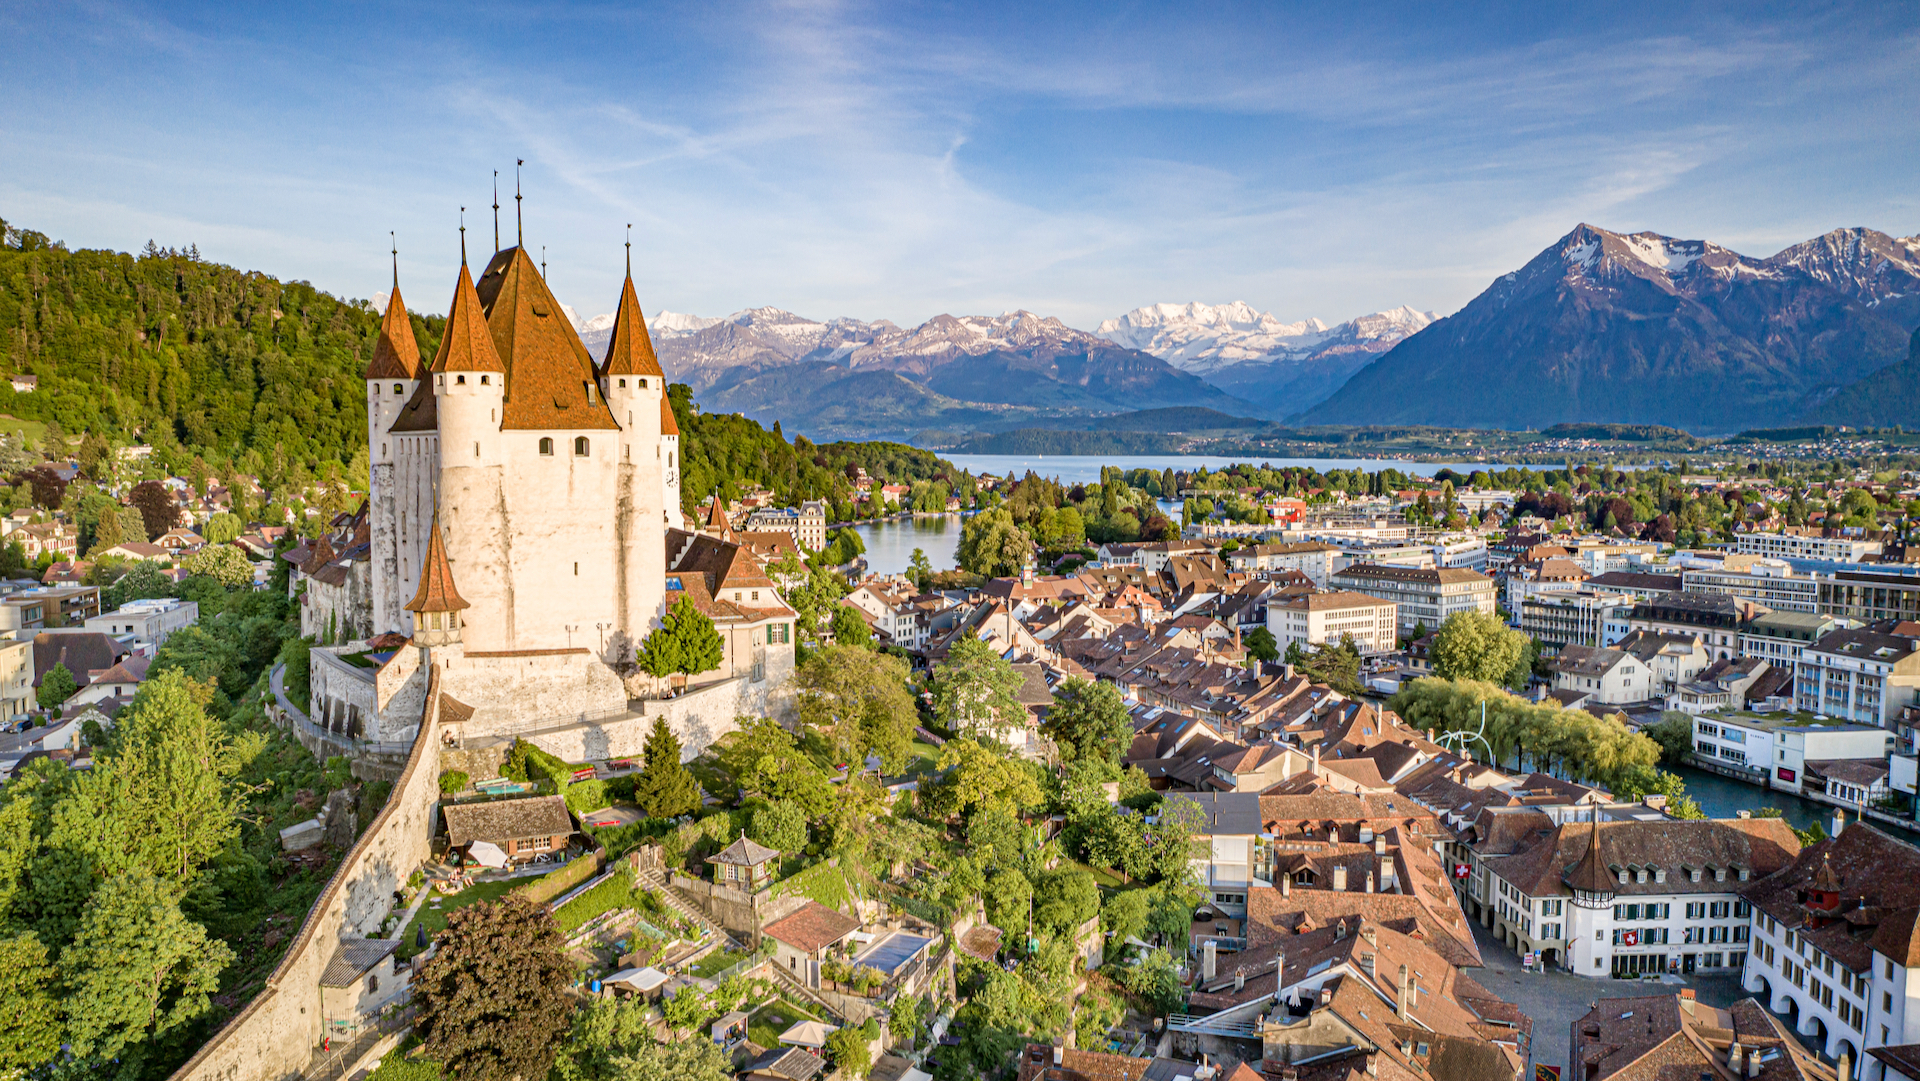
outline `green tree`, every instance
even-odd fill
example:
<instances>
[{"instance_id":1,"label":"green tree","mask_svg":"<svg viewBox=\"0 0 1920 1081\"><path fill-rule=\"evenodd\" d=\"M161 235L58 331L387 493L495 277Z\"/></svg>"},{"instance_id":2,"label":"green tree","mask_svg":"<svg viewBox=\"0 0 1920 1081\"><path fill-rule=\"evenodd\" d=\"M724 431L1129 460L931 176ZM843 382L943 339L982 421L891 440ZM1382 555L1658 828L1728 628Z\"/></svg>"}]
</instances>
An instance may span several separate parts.
<instances>
[{"instance_id":1,"label":"green tree","mask_svg":"<svg viewBox=\"0 0 1920 1081\"><path fill-rule=\"evenodd\" d=\"M710 619L683 596L662 619L662 625L649 633L637 650L636 660L640 669L658 678L679 674L691 675L718 669L724 658L724 644Z\"/></svg>"},{"instance_id":2,"label":"green tree","mask_svg":"<svg viewBox=\"0 0 1920 1081\"><path fill-rule=\"evenodd\" d=\"M1529 647L1527 636L1504 625L1495 614L1476 611L1459 611L1448 617L1435 635L1431 651L1434 674L1442 679L1504 683Z\"/></svg>"},{"instance_id":3,"label":"green tree","mask_svg":"<svg viewBox=\"0 0 1920 1081\"><path fill-rule=\"evenodd\" d=\"M772 800L787 800L800 807L810 820L818 820L828 814L836 799L836 791L821 768L800 749L792 733L770 718L740 718L739 730L728 735L718 754L721 763L742 791L756 791Z\"/></svg>"},{"instance_id":4,"label":"green tree","mask_svg":"<svg viewBox=\"0 0 1920 1081\"><path fill-rule=\"evenodd\" d=\"M994 806L1012 809L1032 807L1042 803L1045 795L1033 773L1007 756L1005 749L963 738L948 741L936 765L942 775L935 781L923 784L919 794L929 813L939 818L963 816Z\"/></svg>"},{"instance_id":5,"label":"green tree","mask_svg":"<svg viewBox=\"0 0 1920 1081\"><path fill-rule=\"evenodd\" d=\"M1011 513L1002 507L974 515L964 523L957 551L957 560L960 567L968 572L986 577L1004 577L1018 574L1032 557L1032 543L1015 522Z\"/></svg>"},{"instance_id":6,"label":"green tree","mask_svg":"<svg viewBox=\"0 0 1920 1081\"><path fill-rule=\"evenodd\" d=\"M951 645L947 658L934 672L934 710L941 723L957 733L1024 727L1027 712L1017 696L1026 679L991 647L969 632Z\"/></svg>"},{"instance_id":7,"label":"green tree","mask_svg":"<svg viewBox=\"0 0 1920 1081\"><path fill-rule=\"evenodd\" d=\"M786 854L798 854L805 849L807 841L806 816L797 805L785 800L776 800L761 805L753 810L751 836L757 842Z\"/></svg>"},{"instance_id":8,"label":"green tree","mask_svg":"<svg viewBox=\"0 0 1920 1081\"><path fill-rule=\"evenodd\" d=\"M871 1051L868 1037L862 1027L849 1025L837 1029L828 1035L825 1050L838 1071L847 1078L861 1079L867 1077L872 1067Z\"/></svg>"},{"instance_id":9,"label":"green tree","mask_svg":"<svg viewBox=\"0 0 1920 1081\"><path fill-rule=\"evenodd\" d=\"M44 674L36 695L39 705L44 709L55 709L75 694L78 688L75 678L62 662L56 662L54 666Z\"/></svg>"},{"instance_id":10,"label":"green tree","mask_svg":"<svg viewBox=\"0 0 1920 1081\"><path fill-rule=\"evenodd\" d=\"M888 771L901 768L910 749L918 712L907 689L907 664L896 657L855 646L835 644L810 655L796 672L797 706L802 722L830 733L835 748L859 764L870 754L879 756Z\"/></svg>"},{"instance_id":11,"label":"green tree","mask_svg":"<svg viewBox=\"0 0 1920 1081\"><path fill-rule=\"evenodd\" d=\"M1660 763L1669 766L1684 763L1693 750L1693 721L1691 716L1681 711L1670 711L1663 714L1660 721L1644 726L1640 731L1660 746Z\"/></svg>"},{"instance_id":12,"label":"green tree","mask_svg":"<svg viewBox=\"0 0 1920 1081\"><path fill-rule=\"evenodd\" d=\"M1312 652L1304 655L1297 665L1298 673L1317 683L1324 684L1348 696L1358 696L1365 691L1359 680L1359 652L1348 635L1339 645L1324 643L1315 645Z\"/></svg>"},{"instance_id":13,"label":"green tree","mask_svg":"<svg viewBox=\"0 0 1920 1081\"><path fill-rule=\"evenodd\" d=\"M64 1034L53 986L55 971L49 963L48 951L31 931L18 931L0 939L0 1012L5 1018L5 1036L0 1038L0 1076L21 1077L51 1061L59 1053Z\"/></svg>"},{"instance_id":14,"label":"green tree","mask_svg":"<svg viewBox=\"0 0 1920 1081\"><path fill-rule=\"evenodd\" d=\"M915 547L912 552L909 563L909 575L914 582L917 589L923 592L930 588L933 572L930 561L923 549Z\"/></svg>"},{"instance_id":15,"label":"green tree","mask_svg":"<svg viewBox=\"0 0 1920 1081\"><path fill-rule=\"evenodd\" d=\"M1062 682L1054 691L1054 701L1041 725L1041 731L1056 743L1063 758L1069 762L1089 759L1116 763L1130 744L1133 736L1131 721L1124 701L1113 685L1072 677Z\"/></svg>"},{"instance_id":16,"label":"green tree","mask_svg":"<svg viewBox=\"0 0 1920 1081\"><path fill-rule=\"evenodd\" d=\"M698 781L681 761L681 743L662 718L657 718L643 748L644 766L635 780L634 801L649 817L670 818L698 810L702 804L702 794Z\"/></svg>"},{"instance_id":17,"label":"green tree","mask_svg":"<svg viewBox=\"0 0 1920 1081\"><path fill-rule=\"evenodd\" d=\"M425 1055L442 1063L450 1075L475 1081L507 1081L545 1077L557 1050L556 1034L569 1030L573 1007L567 993L575 973L565 954L565 943L551 915L522 896L510 894L498 901L478 903L450 912L433 957L417 971L412 981L418 1012L414 1030L423 1041Z\"/></svg>"},{"instance_id":18,"label":"green tree","mask_svg":"<svg viewBox=\"0 0 1920 1081\"><path fill-rule=\"evenodd\" d=\"M830 629L834 642L841 645L865 648L872 648L873 642L872 630L859 611L849 604L843 602L835 608L831 621Z\"/></svg>"},{"instance_id":19,"label":"green tree","mask_svg":"<svg viewBox=\"0 0 1920 1081\"><path fill-rule=\"evenodd\" d=\"M1034 887L1034 919L1037 926L1053 934L1071 935L1084 923L1098 915L1100 906L1098 886L1092 874L1082 868L1066 867L1042 873Z\"/></svg>"},{"instance_id":20,"label":"green tree","mask_svg":"<svg viewBox=\"0 0 1920 1081\"><path fill-rule=\"evenodd\" d=\"M1257 626L1245 636L1244 643L1247 653L1256 660L1270 663L1279 660L1280 654L1277 641L1266 626Z\"/></svg>"},{"instance_id":21,"label":"green tree","mask_svg":"<svg viewBox=\"0 0 1920 1081\"><path fill-rule=\"evenodd\" d=\"M208 546L186 557L179 565L190 574L208 577L229 588L237 588L251 584L253 577L253 565L239 548L224 544Z\"/></svg>"},{"instance_id":22,"label":"green tree","mask_svg":"<svg viewBox=\"0 0 1920 1081\"><path fill-rule=\"evenodd\" d=\"M201 533L211 545L225 546L230 544L241 535L242 527L239 518L232 513L223 511L210 516Z\"/></svg>"},{"instance_id":23,"label":"green tree","mask_svg":"<svg viewBox=\"0 0 1920 1081\"><path fill-rule=\"evenodd\" d=\"M93 1075L134 1079L150 1073L157 1057L182 1038L186 1026L207 1012L221 972L236 957L232 949L180 913L178 887L142 870L106 878L88 903L76 939L60 955L63 992L61 997L72 1054Z\"/></svg>"}]
</instances>

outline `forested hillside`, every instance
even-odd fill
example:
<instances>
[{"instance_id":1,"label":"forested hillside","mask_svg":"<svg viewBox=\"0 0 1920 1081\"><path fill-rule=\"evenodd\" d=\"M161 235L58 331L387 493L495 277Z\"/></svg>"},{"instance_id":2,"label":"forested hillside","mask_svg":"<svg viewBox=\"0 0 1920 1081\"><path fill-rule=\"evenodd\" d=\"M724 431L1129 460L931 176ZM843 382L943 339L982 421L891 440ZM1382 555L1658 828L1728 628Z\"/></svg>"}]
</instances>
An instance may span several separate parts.
<instances>
[{"instance_id":1,"label":"forested hillside","mask_svg":"<svg viewBox=\"0 0 1920 1081\"><path fill-rule=\"evenodd\" d=\"M207 262L194 250L149 248L138 256L110 251L72 250L40 233L0 224L0 358L10 372L38 376L38 390L22 394L0 381L0 413L57 424L65 433L98 432L113 441L180 450L261 478L271 491L298 472L321 473L329 462L345 464L365 445L364 366L378 331L379 313L364 302L338 299L309 285ZM436 346L443 319L413 317L423 354Z\"/></svg>"}]
</instances>

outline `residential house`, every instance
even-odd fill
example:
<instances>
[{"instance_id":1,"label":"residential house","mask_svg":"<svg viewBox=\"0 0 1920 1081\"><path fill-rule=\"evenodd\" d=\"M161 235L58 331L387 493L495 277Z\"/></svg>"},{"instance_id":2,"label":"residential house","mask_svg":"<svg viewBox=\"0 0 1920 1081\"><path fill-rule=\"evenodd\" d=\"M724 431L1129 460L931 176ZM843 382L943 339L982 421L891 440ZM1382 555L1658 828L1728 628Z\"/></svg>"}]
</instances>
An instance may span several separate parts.
<instances>
[{"instance_id":1,"label":"residential house","mask_svg":"<svg viewBox=\"0 0 1920 1081\"><path fill-rule=\"evenodd\" d=\"M763 934L775 943L773 961L806 986L818 989L821 985L821 968L831 951L849 941L862 925L859 920L808 899L795 911L768 924L763 929Z\"/></svg>"},{"instance_id":2,"label":"residential house","mask_svg":"<svg viewBox=\"0 0 1920 1081\"><path fill-rule=\"evenodd\" d=\"M1889 619L1896 620L1920 621L1920 575L1912 575L1840 570L1821 580L1818 589L1818 613L1866 623Z\"/></svg>"},{"instance_id":3,"label":"residential house","mask_svg":"<svg viewBox=\"0 0 1920 1081\"><path fill-rule=\"evenodd\" d=\"M1833 631L1847 626L1847 621L1835 616L1802 612L1776 612L1760 615L1741 628L1739 652L1743 656L1764 659L1775 667L1792 672L1797 666L1801 653L1806 647Z\"/></svg>"},{"instance_id":4,"label":"residential house","mask_svg":"<svg viewBox=\"0 0 1920 1081\"><path fill-rule=\"evenodd\" d=\"M1835 1071L1806 1049L1781 1020L1770 1014L1762 1003L1749 997L1722 1010L1699 1002L1692 987L1650 996L1597 999L1590 1011L1572 1023L1571 1081L1661 1081L1668 1078L1706 1078L1719 1081L1753 1078L1762 1081L1837 1081Z\"/></svg>"},{"instance_id":5,"label":"residential house","mask_svg":"<svg viewBox=\"0 0 1920 1081\"><path fill-rule=\"evenodd\" d=\"M91 671L86 674L86 681L65 704L91 704L99 702L121 702L130 701L146 678L151 659L146 657L127 656L108 669Z\"/></svg>"},{"instance_id":6,"label":"residential house","mask_svg":"<svg viewBox=\"0 0 1920 1081\"><path fill-rule=\"evenodd\" d=\"M410 971L399 969L396 952L402 943L401 939L345 938L338 943L320 978L322 1018L330 1030L352 1034L373 1023L384 1008L405 999L410 987Z\"/></svg>"},{"instance_id":7,"label":"residential house","mask_svg":"<svg viewBox=\"0 0 1920 1081\"><path fill-rule=\"evenodd\" d=\"M1695 679L1713 661L1708 649L1698 634L1677 634L1635 630L1623 637L1613 648L1630 653L1651 671L1656 694L1647 697L1657 697L1672 693L1681 685Z\"/></svg>"},{"instance_id":8,"label":"residential house","mask_svg":"<svg viewBox=\"0 0 1920 1081\"><path fill-rule=\"evenodd\" d=\"M1239 549L1227 555L1229 563L1234 571L1250 572L1298 571L1306 576L1316 588L1325 588L1333 572L1333 559L1340 549L1315 540L1291 543L1257 544Z\"/></svg>"},{"instance_id":9,"label":"residential house","mask_svg":"<svg viewBox=\"0 0 1920 1081\"><path fill-rule=\"evenodd\" d=\"M1747 708L1750 704L1770 698L1778 699L1780 690L1784 689L1790 694L1791 672L1776 671L1770 663L1760 658L1743 657L1713 662L1692 681L1682 684L1667 697L1666 709L1695 715L1714 710Z\"/></svg>"},{"instance_id":10,"label":"residential house","mask_svg":"<svg viewBox=\"0 0 1920 1081\"><path fill-rule=\"evenodd\" d=\"M1630 629L1660 634L1697 636L1714 659L1728 659L1738 654L1741 631L1754 619L1769 612L1765 607L1729 595L1680 591L1665 594L1634 606L1627 619Z\"/></svg>"},{"instance_id":11,"label":"residential house","mask_svg":"<svg viewBox=\"0 0 1920 1081\"><path fill-rule=\"evenodd\" d=\"M83 625L100 611L100 591L97 587L81 585L59 585L27 589L0 596L0 631L27 631Z\"/></svg>"},{"instance_id":12,"label":"residential house","mask_svg":"<svg viewBox=\"0 0 1920 1081\"><path fill-rule=\"evenodd\" d=\"M1851 562L1859 562L1880 550L1880 542L1841 536L1824 536L1819 531L1786 529L1779 532L1742 532L1735 537L1735 552L1784 560L1793 559Z\"/></svg>"},{"instance_id":13,"label":"residential house","mask_svg":"<svg viewBox=\"0 0 1920 1081\"><path fill-rule=\"evenodd\" d=\"M1624 650L1567 644L1551 662L1555 695L1565 705L1575 708L1590 701L1602 705L1621 705L1649 700L1655 696L1653 672L1636 656Z\"/></svg>"},{"instance_id":14,"label":"residential house","mask_svg":"<svg viewBox=\"0 0 1920 1081\"><path fill-rule=\"evenodd\" d=\"M175 631L198 623L198 603L171 597L130 601L112 612L92 616L83 621L86 629L112 635L131 635L138 642L158 647Z\"/></svg>"},{"instance_id":15,"label":"residential house","mask_svg":"<svg viewBox=\"0 0 1920 1081\"><path fill-rule=\"evenodd\" d=\"M168 562L173 555L159 545L143 541L133 541L119 544L104 550L97 550L89 554L95 559L110 558L140 562Z\"/></svg>"},{"instance_id":16,"label":"residential house","mask_svg":"<svg viewBox=\"0 0 1920 1081\"><path fill-rule=\"evenodd\" d=\"M564 851L575 829L563 796L551 795L489 802L444 805L441 810L450 849L466 849L476 842L488 842L499 848L511 861L522 862Z\"/></svg>"}]
</instances>

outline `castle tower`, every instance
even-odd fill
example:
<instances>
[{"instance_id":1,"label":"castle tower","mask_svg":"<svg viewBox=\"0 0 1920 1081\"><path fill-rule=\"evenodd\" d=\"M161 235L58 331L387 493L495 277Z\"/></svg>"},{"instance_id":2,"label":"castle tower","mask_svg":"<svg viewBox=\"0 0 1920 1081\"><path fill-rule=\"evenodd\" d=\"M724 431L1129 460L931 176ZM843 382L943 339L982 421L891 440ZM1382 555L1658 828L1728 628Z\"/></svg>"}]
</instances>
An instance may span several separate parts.
<instances>
[{"instance_id":1,"label":"castle tower","mask_svg":"<svg viewBox=\"0 0 1920 1081\"><path fill-rule=\"evenodd\" d=\"M512 616L505 603L506 578L498 560L482 557L490 548L509 545L507 504L504 499L504 468L500 429L507 369L497 353L481 300L463 263L442 344L430 372L439 442L438 468L433 477L434 523L446 522L447 532L434 528L430 543L446 547L442 558L457 566L475 600L469 621L483 631L496 630Z\"/></svg>"},{"instance_id":2,"label":"castle tower","mask_svg":"<svg viewBox=\"0 0 1920 1081\"><path fill-rule=\"evenodd\" d=\"M374 633L396 630L403 626L400 550L394 444L388 433L417 388L420 364L418 347L398 284L396 264L395 277L371 361L366 370L369 461L369 513L372 608L371 617Z\"/></svg>"},{"instance_id":3,"label":"castle tower","mask_svg":"<svg viewBox=\"0 0 1920 1081\"><path fill-rule=\"evenodd\" d=\"M447 556L474 600L464 634L466 648L483 652L585 647L596 652L617 627L616 498L620 429L599 386L595 365L533 263L520 247L496 253L474 288L493 351L471 348L466 384L459 384L454 366L435 372L441 436L441 512L447 524Z\"/></svg>"},{"instance_id":4,"label":"castle tower","mask_svg":"<svg viewBox=\"0 0 1920 1081\"><path fill-rule=\"evenodd\" d=\"M412 614L412 643L423 650L461 643L461 612L471 606L456 590L437 515L432 519L424 563L418 588L404 608Z\"/></svg>"},{"instance_id":5,"label":"castle tower","mask_svg":"<svg viewBox=\"0 0 1920 1081\"><path fill-rule=\"evenodd\" d=\"M628 268L599 381L608 406L621 428L615 504L615 618L619 629L637 642L654 626L664 604L666 453L660 430L660 409L665 397L665 377L654 350Z\"/></svg>"}]
</instances>

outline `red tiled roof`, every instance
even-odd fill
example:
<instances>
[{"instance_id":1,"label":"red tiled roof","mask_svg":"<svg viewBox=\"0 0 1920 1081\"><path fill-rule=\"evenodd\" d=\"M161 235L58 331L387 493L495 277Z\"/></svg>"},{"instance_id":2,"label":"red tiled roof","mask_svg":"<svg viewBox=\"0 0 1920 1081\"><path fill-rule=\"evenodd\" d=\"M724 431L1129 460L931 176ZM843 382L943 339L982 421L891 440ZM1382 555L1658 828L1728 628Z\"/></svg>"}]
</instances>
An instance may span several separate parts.
<instances>
[{"instance_id":1,"label":"red tiled roof","mask_svg":"<svg viewBox=\"0 0 1920 1081\"><path fill-rule=\"evenodd\" d=\"M453 580L436 514L433 520L428 551L424 561L419 587L414 597L404 606L406 610L416 612L449 612L465 609L471 606L458 593Z\"/></svg>"},{"instance_id":2,"label":"red tiled roof","mask_svg":"<svg viewBox=\"0 0 1920 1081\"><path fill-rule=\"evenodd\" d=\"M602 374L614 376L652 376L664 379L664 372L659 364L630 275L624 281Z\"/></svg>"},{"instance_id":3,"label":"red tiled roof","mask_svg":"<svg viewBox=\"0 0 1920 1081\"><path fill-rule=\"evenodd\" d=\"M397 282L390 294L373 355L365 374L366 379L415 379L420 364L418 346Z\"/></svg>"},{"instance_id":4,"label":"red tiled roof","mask_svg":"<svg viewBox=\"0 0 1920 1081\"><path fill-rule=\"evenodd\" d=\"M809 900L795 912L765 927L764 934L806 953L814 953L840 941L860 927L860 921L816 902Z\"/></svg>"},{"instance_id":5,"label":"red tiled roof","mask_svg":"<svg viewBox=\"0 0 1920 1081\"><path fill-rule=\"evenodd\" d=\"M501 430L618 429L602 397L588 389L597 385L593 361L524 250L518 247L496 253L477 286L496 353L507 372Z\"/></svg>"}]
</instances>

